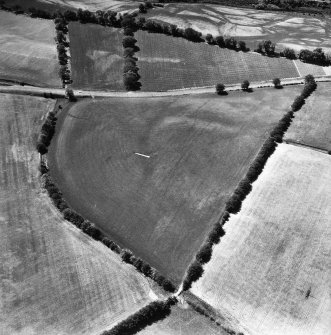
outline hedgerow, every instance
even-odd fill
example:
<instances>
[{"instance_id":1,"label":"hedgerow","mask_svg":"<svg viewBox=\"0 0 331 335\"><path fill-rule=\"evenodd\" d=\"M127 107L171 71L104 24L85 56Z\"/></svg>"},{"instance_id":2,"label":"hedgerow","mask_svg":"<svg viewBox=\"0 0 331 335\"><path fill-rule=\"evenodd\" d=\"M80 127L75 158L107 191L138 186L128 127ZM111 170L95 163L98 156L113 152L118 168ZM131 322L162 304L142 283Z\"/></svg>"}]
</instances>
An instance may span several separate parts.
<instances>
[{"instance_id":1,"label":"hedgerow","mask_svg":"<svg viewBox=\"0 0 331 335\"><path fill-rule=\"evenodd\" d=\"M194 260L188 268L183 283L183 291L188 290L191 286L193 282L198 280L203 275L203 264L207 263L211 258L213 245L218 243L220 239L225 233L222 226L228 221L230 214L235 214L240 211L242 203L252 189L252 183L257 180L258 177L261 173L268 159L276 149L277 143L281 143L284 135L290 125L296 111L300 109L305 102L305 99L316 89L317 85L313 76L308 74L305 78L305 83L301 93L298 97L296 97L290 109L280 120L270 133L248 170L244 178L242 179L225 205L225 210L219 222L215 224L204 243L200 248Z\"/></svg>"},{"instance_id":2,"label":"hedgerow","mask_svg":"<svg viewBox=\"0 0 331 335\"><path fill-rule=\"evenodd\" d=\"M101 335L128 335L135 334L143 329L148 326L154 323L167 317L171 312L171 307L177 303L177 299L175 297L171 297L164 301L155 301L144 307L137 312L121 322L111 329L103 332Z\"/></svg>"}]
</instances>

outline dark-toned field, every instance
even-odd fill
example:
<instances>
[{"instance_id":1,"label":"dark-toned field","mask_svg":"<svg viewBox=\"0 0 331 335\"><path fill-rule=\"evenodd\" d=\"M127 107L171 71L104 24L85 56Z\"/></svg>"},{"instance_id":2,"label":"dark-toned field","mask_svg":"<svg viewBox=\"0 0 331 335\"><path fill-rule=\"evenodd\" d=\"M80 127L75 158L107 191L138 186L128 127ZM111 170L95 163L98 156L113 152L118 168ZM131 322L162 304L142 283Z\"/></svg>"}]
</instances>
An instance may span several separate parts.
<instances>
[{"instance_id":1,"label":"dark-toned field","mask_svg":"<svg viewBox=\"0 0 331 335\"><path fill-rule=\"evenodd\" d=\"M300 77L293 62L283 58L275 58L265 57L258 54L238 52L209 45L202 43L194 43L181 38L175 38L159 34L151 34L144 31L138 31L135 35L140 50L137 54L142 86L142 90L149 91L178 89L192 87L214 86L217 83L231 84L240 83L244 80L254 81L271 80L276 77L283 78L287 78Z\"/></svg>"},{"instance_id":2,"label":"dark-toned field","mask_svg":"<svg viewBox=\"0 0 331 335\"><path fill-rule=\"evenodd\" d=\"M280 144L267 163L263 172L253 186L252 191L244 201L241 211L236 215L231 216L229 221L224 226L226 233L219 244L214 247L212 259L204 268L204 274L192 288L193 293L208 303L224 317L240 325L244 334L261 335L328 335L331 326L330 277L331 247L330 243L331 229L330 223L331 207L331 156L317 151L286 144Z\"/></svg>"},{"instance_id":3,"label":"dark-toned field","mask_svg":"<svg viewBox=\"0 0 331 335\"><path fill-rule=\"evenodd\" d=\"M285 139L287 141L296 142L326 150L331 150L331 133L330 129L331 123L331 83L318 83L317 89L307 101L306 103L296 115L294 120L286 134Z\"/></svg>"},{"instance_id":4,"label":"dark-toned field","mask_svg":"<svg viewBox=\"0 0 331 335\"><path fill-rule=\"evenodd\" d=\"M35 149L35 143L43 118L47 112L53 110L54 100L21 96L0 94L0 151L1 155L0 186L0 335L65 335L98 334L135 312L156 297L152 292L148 281L132 267L122 263L118 256L65 221L52 204L46 192L42 190L38 172L39 156Z\"/></svg>"},{"instance_id":5,"label":"dark-toned field","mask_svg":"<svg viewBox=\"0 0 331 335\"><path fill-rule=\"evenodd\" d=\"M52 174L72 207L96 224L123 246L130 249L177 283L181 280L185 270L213 224L217 221L227 199L244 174L271 129L287 109L300 89L296 86L282 90L266 89L250 93L234 93L223 98L214 94L176 97L133 99L85 100L78 103L68 112L61 115L58 134L53 141L50 154L50 163ZM149 155L149 159L134 153Z\"/></svg>"},{"instance_id":6,"label":"dark-toned field","mask_svg":"<svg viewBox=\"0 0 331 335\"><path fill-rule=\"evenodd\" d=\"M123 59L122 34L120 30L115 28L105 27L93 24L83 24L72 22L69 25L70 46L73 87L80 89L87 89L91 90L95 89L104 90L123 90Z\"/></svg>"},{"instance_id":7,"label":"dark-toned field","mask_svg":"<svg viewBox=\"0 0 331 335\"><path fill-rule=\"evenodd\" d=\"M17 81L37 86L52 87L62 87L61 81L58 72L59 69L57 57L56 44L54 40L55 34L55 28L54 23L50 20L40 20L34 19L21 15L15 15L8 12L0 11L0 42L1 46L0 55L0 80L13 81Z\"/></svg>"}]
</instances>

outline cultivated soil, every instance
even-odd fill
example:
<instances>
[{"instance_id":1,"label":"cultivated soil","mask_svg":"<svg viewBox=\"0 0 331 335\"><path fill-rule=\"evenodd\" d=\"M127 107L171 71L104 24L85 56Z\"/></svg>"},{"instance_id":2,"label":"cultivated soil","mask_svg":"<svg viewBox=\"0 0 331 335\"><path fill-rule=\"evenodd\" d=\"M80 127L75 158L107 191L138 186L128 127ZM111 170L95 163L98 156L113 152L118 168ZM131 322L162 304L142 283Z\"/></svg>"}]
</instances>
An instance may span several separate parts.
<instances>
[{"instance_id":1,"label":"cultivated soil","mask_svg":"<svg viewBox=\"0 0 331 335\"><path fill-rule=\"evenodd\" d=\"M69 25L70 47L73 88L84 89L123 90L123 64L124 66L122 41L123 37L121 30L113 28L92 24L83 24L72 22Z\"/></svg>"},{"instance_id":2,"label":"cultivated soil","mask_svg":"<svg viewBox=\"0 0 331 335\"><path fill-rule=\"evenodd\" d=\"M329 219L331 214L330 206L331 198L331 156L309 149L281 143L268 161L263 172L253 185L253 189L244 202L240 213L232 216L225 226L226 235L222 238L220 243L214 247L212 259L205 267L204 275L193 287L192 292L215 308L221 315L241 327L245 334L274 335L290 335L305 334L316 335L327 334L330 327L330 285L328 268L331 260L330 237L331 231Z\"/></svg>"},{"instance_id":3,"label":"cultivated soil","mask_svg":"<svg viewBox=\"0 0 331 335\"><path fill-rule=\"evenodd\" d=\"M103 330L124 319L154 299L156 295L152 292L148 281L131 266L122 263L119 257L100 243L96 242L68 223L64 221L41 186L38 168L39 156L35 149L35 142L45 114L53 109L55 101L31 97L0 94L0 149L1 153L0 192L0 302L0 334L30 335L100 334Z\"/></svg>"},{"instance_id":4,"label":"cultivated soil","mask_svg":"<svg viewBox=\"0 0 331 335\"><path fill-rule=\"evenodd\" d=\"M183 88L194 87L213 86L217 83L230 84L240 83L244 80L255 81L271 80L276 77L283 78L292 78L300 76L293 62L284 58L273 58L262 56L258 54L238 52L213 46L203 43L194 43L182 38L174 38L169 36L158 34L151 34L144 31L138 31L135 35L140 51L136 53L138 60L139 73L141 76L142 90L147 91L179 89Z\"/></svg>"},{"instance_id":5,"label":"cultivated soil","mask_svg":"<svg viewBox=\"0 0 331 335\"><path fill-rule=\"evenodd\" d=\"M50 152L51 172L72 207L104 230L110 237L148 262L163 274L179 284L185 270L213 224L218 220L225 203L245 173L272 128L282 116L301 89L297 87L290 87L282 90L266 89L251 93L233 93L222 97L212 94L184 97L147 98L137 99L84 100L76 104L66 113L61 113L58 134L53 140ZM151 158L140 156L134 153L146 154Z\"/></svg>"},{"instance_id":6,"label":"cultivated soil","mask_svg":"<svg viewBox=\"0 0 331 335\"><path fill-rule=\"evenodd\" d=\"M307 101L306 103L297 114L286 135L284 140L303 144L326 150L331 150L331 134L330 130L331 120L331 83L319 83L317 89Z\"/></svg>"},{"instance_id":7,"label":"cultivated soil","mask_svg":"<svg viewBox=\"0 0 331 335\"><path fill-rule=\"evenodd\" d=\"M55 36L55 29L54 22L50 20L40 20L34 19L21 15L17 15L4 11L0 11L0 42L1 46L0 55L0 79L4 80L21 82L36 86L51 87L62 87L61 81L58 74L59 68L57 56L56 44L54 40Z\"/></svg>"}]
</instances>

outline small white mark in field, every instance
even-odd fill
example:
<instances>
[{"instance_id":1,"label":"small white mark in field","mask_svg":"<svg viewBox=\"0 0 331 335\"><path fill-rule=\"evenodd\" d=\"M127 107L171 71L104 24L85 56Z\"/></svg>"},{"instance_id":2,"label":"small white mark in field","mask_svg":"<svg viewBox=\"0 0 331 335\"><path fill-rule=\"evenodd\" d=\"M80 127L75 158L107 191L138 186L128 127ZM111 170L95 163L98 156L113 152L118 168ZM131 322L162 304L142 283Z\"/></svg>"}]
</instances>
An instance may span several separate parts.
<instances>
[{"instance_id":1,"label":"small white mark in field","mask_svg":"<svg viewBox=\"0 0 331 335\"><path fill-rule=\"evenodd\" d=\"M147 158L151 158L149 157L151 156L143 154L136 152L133 154Z\"/></svg>"}]
</instances>

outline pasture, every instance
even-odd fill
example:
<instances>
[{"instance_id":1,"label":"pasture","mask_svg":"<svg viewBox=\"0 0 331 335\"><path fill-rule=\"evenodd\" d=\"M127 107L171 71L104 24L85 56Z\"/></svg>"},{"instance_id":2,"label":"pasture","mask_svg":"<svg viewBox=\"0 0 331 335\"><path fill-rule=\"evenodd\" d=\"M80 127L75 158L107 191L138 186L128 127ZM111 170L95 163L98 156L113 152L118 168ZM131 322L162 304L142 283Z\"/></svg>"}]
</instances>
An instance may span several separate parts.
<instances>
[{"instance_id":1,"label":"pasture","mask_svg":"<svg viewBox=\"0 0 331 335\"><path fill-rule=\"evenodd\" d=\"M21 15L15 15L11 13L0 11L0 42L1 46L0 55L0 80L23 82L34 86L53 87L62 87L61 81L58 73L59 69L57 55L56 44L54 40L55 34L55 28L54 23L50 20L40 20L34 19Z\"/></svg>"},{"instance_id":2,"label":"pasture","mask_svg":"<svg viewBox=\"0 0 331 335\"><path fill-rule=\"evenodd\" d=\"M75 22L70 22L69 27L70 45L73 88L93 90L123 90L123 68L124 62L123 60L122 33L119 29L101 26L93 24L82 24Z\"/></svg>"},{"instance_id":3,"label":"pasture","mask_svg":"<svg viewBox=\"0 0 331 335\"><path fill-rule=\"evenodd\" d=\"M331 53L331 38L329 34L331 26L331 21L329 17L312 16L299 14L292 12L271 12L245 8L238 8L208 4L168 4L163 8L156 8L146 14L145 17L164 22L175 24L182 28L191 27L201 32L205 35L209 33L214 36L223 35L243 40L253 49L256 47L259 41L270 39L278 44L280 48L289 47L298 50L306 48L313 49L317 47L322 47L328 49Z\"/></svg>"},{"instance_id":4,"label":"pasture","mask_svg":"<svg viewBox=\"0 0 331 335\"><path fill-rule=\"evenodd\" d=\"M313 150L286 144L280 144L267 163L263 172L253 185L253 189L244 202L241 211L236 215L231 216L229 221L224 226L226 233L219 244L214 247L212 259L205 267L204 274L197 283L193 284L192 292L215 308L222 316L241 326L242 330L245 334L260 335L315 335L328 334L330 327L330 289L329 266L331 259L330 239L331 229L330 225L331 179L331 156Z\"/></svg>"},{"instance_id":5,"label":"pasture","mask_svg":"<svg viewBox=\"0 0 331 335\"><path fill-rule=\"evenodd\" d=\"M188 265L214 223L218 220L226 201L254 158L272 128L282 116L300 90L300 87L289 87L283 90L262 89L251 94L240 92L221 97L213 94L173 97L96 100L84 100L77 103L66 113L61 113L58 125L58 133L52 141L49 158L51 173L71 206L99 227L114 240L145 260L167 277L179 284Z\"/></svg>"},{"instance_id":6,"label":"pasture","mask_svg":"<svg viewBox=\"0 0 331 335\"><path fill-rule=\"evenodd\" d=\"M284 58L275 58L265 57L258 54L238 52L213 46L203 43L194 43L182 38L175 38L165 35L148 33L144 31L138 31L135 35L140 51L136 53L138 60L139 73L141 76L142 90L147 91L179 89L193 87L213 86L217 83L232 84L240 83L247 79L252 82L271 80L276 77L283 78L289 78L300 77L293 62Z\"/></svg>"},{"instance_id":7,"label":"pasture","mask_svg":"<svg viewBox=\"0 0 331 335\"><path fill-rule=\"evenodd\" d=\"M53 110L55 101L31 97L0 94L0 147L1 155L0 186L0 292L1 299L0 308L0 334L22 335L43 334L53 335L66 334L99 334L116 322L125 318L153 300L156 295L152 292L148 281L132 267L122 263L119 257L101 244L93 240L65 221L52 204L46 192L42 189L38 171L39 157L35 149L36 139L46 112Z\"/></svg>"},{"instance_id":8,"label":"pasture","mask_svg":"<svg viewBox=\"0 0 331 335\"><path fill-rule=\"evenodd\" d=\"M295 115L295 117L285 136L285 141L295 142L326 150L331 150L331 135L330 131L331 117L331 92L331 83L318 83L317 89L306 102L306 104Z\"/></svg>"},{"instance_id":9,"label":"pasture","mask_svg":"<svg viewBox=\"0 0 331 335\"><path fill-rule=\"evenodd\" d=\"M139 333L139 335L191 335L195 334L204 335L229 335L221 327L212 322L207 318L195 312L192 308L185 304L185 305L178 304L177 306L172 307L171 314L167 318L156 323L146 328Z\"/></svg>"}]
</instances>

